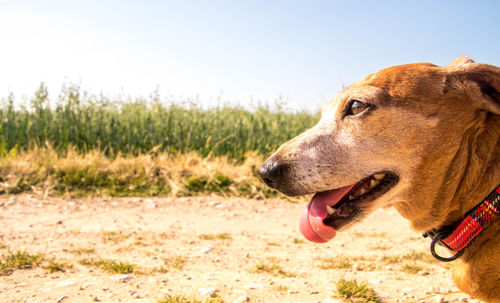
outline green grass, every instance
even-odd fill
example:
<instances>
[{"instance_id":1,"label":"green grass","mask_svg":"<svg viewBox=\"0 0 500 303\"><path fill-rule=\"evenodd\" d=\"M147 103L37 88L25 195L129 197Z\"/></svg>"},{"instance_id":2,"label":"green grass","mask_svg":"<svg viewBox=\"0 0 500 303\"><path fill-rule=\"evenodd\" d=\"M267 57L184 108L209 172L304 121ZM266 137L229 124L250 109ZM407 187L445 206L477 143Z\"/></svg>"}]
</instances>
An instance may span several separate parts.
<instances>
[{"instance_id":1,"label":"green grass","mask_svg":"<svg viewBox=\"0 0 500 303\"><path fill-rule=\"evenodd\" d=\"M228 233L219 233L217 234L203 234L199 235L199 238L203 240L231 240L232 238L232 236Z\"/></svg>"},{"instance_id":2,"label":"green grass","mask_svg":"<svg viewBox=\"0 0 500 303\"><path fill-rule=\"evenodd\" d=\"M157 152L184 153L195 151L204 157L210 155L218 156L223 155L235 159L243 160L248 152L254 152L266 156L284 142L314 125L318 119L318 115L305 112L285 112L278 102L274 109L267 107L256 107L248 109L238 107L222 106L208 109L202 108L190 100L167 100L154 93L148 98L118 98L112 99L102 96L91 95L76 86L65 87L58 93L49 95L47 87L42 84L24 106L14 106L19 103L12 94L0 100L0 156L48 144L62 153L72 147L83 153L95 149L103 151L109 156L118 153L135 154L153 151Z\"/></svg>"},{"instance_id":3,"label":"green grass","mask_svg":"<svg viewBox=\"0 0 500 303\"><path fill-rule=\"evenodd\" d=\"M192 176L187 179L185 185L185 189L189 192L199 193L202 192L214 193L214 192L218 193L226 191L230 185L231 185L235 182L228 177L220 174L215 174L212 178L208 178L204 176Z\"/></svg>"},{"instance_id":4,"label":"green grass","mask_svg":"<svg viewBox=\"0 0 500 303\"><path fill-rule=\"evenodd\" d=\"M381 261L392 264L399 263L403 261L414 261L412 262L419 261L429 263L437 263L437 260L432 257L432 255L426 252L419 252L413 251L409 253L404 255L386 255L381 258Z\"/></svg>"},{"instance_id":5,"label":"green grass","mask_svg":"<svg viewBox=\"0 0 500 303\"><path fill-rule=\"evenodd\" d=\"M222 303L224 302L220 297L210 298L200 300L195 298L190 297L186 297L182 295L178 295L174 296L169 295L163 299L156 301L159 303Z\"/></svg>"},{"instance_id":6,"label":"green grass","mask_svg":"<svg viewBox=\"0 0 500 303\"><path fill-rule=\"evenodd\" d=\"M112 242L115 244L124 241L130 237L132 235L128 234L124 234L120 232L112 231L108 231L106 232L102 232L101 235L101 240L105 243Z\"/></svg>"},{"instance_id":7,"label":"green grass","mask_svg":"<svg viewBox=\"0 0 500 303\"><path fill-rule=\"evenodd\" d=\"M68 252L75 254L81 255L82 254L94 254L96 253L95 248L76 248L68 250Z\"/></svg>"},{"instance_id":8,"label":"green grass","mask_svg":"<svg viewBox=\"0 0 500 303\"><path fill-rule=\"evenodd\" d=\"M59 262L52 261L46 265L42 267L47 270L51 273L58 272L65 272L68 270L73 268L73 265L68 263L63 262Z\"/></svg>"},{"instance_id":9,"label":"green grass","mask_svg":"<svg viewBox=\"0 0 500 303\"><path fill-rule=\"evenodd\" d=\"M380 302L380 299L374 290L368 287L368 285L364 282L359 282L356 280L349 280L341 279L336 283L338 296L348 302L359 303Z\"/></svg>"},{"instance_id":10,"label":"green grass","mask_svg":"<svg viewBox=\"0 0 500 303\"><path fill-rule=\"evenodd\" d=\"M57 95L49 95L46 87L42 84L24 106L18 106L19 102L12 95L0 100L0 194L16 194L38 190L53 196L67 195L74 196L190 196L204 194L258 198L279 197L293 201L262 183L257 174L257 169L266 157L282 144L315 124L319 118L318 114L285 111L280 105L273 107L251 106L247 108L226 106L203 108L191 102L163 99L155 94L148 98L111 99L101 96L90 95L76 87L66 87Z\"/></svg>"},{"instance_id":11,"label":"green grass","mask_svg":"<svg viewBox=\"0 0 500 303\"><path fill-rule=\"evenodd\" d=\"M322 263L319 268L326 269L347 269L352 267L352 263L350 259L345 257L335 257L331 258L326 258L322 259Z\"/></svg>"},{"instance_id":12,"label":"green grass","mask_svg":"<svg viewBox=\"0 0 500 303\"><path fill-rule=\"evenodd\" d=\"M181 256L173 256L175 257L162 258L162 260L167 267L168 268L173 268L178 270L182 270L187 261L187 260L185 257Z\"/></svg>"},{"instance_id":13,"label":"green grass","mask_svg":"<svg viewBox=\"0 0 500 303\"><path fill-rule=\"evenodd\" d=\"M26 251L16 251L14 252L10 252L6 255L2 256L0 259L0 275L10 275L14 270L21 269L31 269L37 267L43 260L43 255L38 253L34 254L30 253Z\"/></svg>"},{"instance_id":14,"label":"green grass","mask_svg":"<svg viewBox=\"0 0 500 303\"><path fill-rule=\"evenodd\" d=\"M423 267L416 264L406 263L402 268L402 270L408 273L415 274L417 274L424 269Z\"/></svg>"},{"instance_id":15,"label":"green grass","mask_svg":"<svg viewBox=\"0 0 500 303\"><path fill-rule=\"evenodd\" d=\"M118 261L107 259L83 259L78 262L85 266L97 267L111 273L122 274L132 273L137 271L137 267L135 264L131 264L127 262Z\"/></svg>"},{"instance_id":16,"label":"green grass","mask_svg":"<svg viewBox=\"0 0 500 303\"><path fill-rule=\"evenodd\" d=\"M294 273L288 272L283 269L282 267L275 263L267 263L261 262L257 264L256 264L253 270L251 271L258 273L267 273L275 275L279 275L285 277L294 277L297 275Z\"/></svg>"}]
</instances>

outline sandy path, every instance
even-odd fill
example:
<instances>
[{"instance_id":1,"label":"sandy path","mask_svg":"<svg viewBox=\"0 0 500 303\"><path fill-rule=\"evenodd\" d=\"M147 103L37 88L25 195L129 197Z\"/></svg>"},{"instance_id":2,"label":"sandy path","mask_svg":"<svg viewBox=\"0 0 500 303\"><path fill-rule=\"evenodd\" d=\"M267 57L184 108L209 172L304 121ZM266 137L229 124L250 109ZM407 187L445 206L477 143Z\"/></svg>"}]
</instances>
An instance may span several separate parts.
<instances>
[{"instance_id":1,"label":"sandy path","mask_svg":"<svg viewBox=\"0 0 500 303\"><path fill-rule=\"evenodd\" d=\"M265 201L211 197L187 198L57 199L53 198L45 199L26 196L1 196L0 201L0 254L6 255L9 251L24 250L43 253L46 259L73 264L73 268L65 272L50 273L45 269L18 270L8 276L0 276L0 302L156 302L168 294L192 296L203 300L213 290L226 302L237 302L246 298L251 302L336 302L327 298L335 296L336 282L341 278L365 281L387 302L401 302L476 301L459 292L450 279L451 273L444 265L427 259L429 242L410 230L407 224L394 210L378 211L363 223L326 244L314 244L304 241L297 228L298 219L304 205L274 200ZM139 272L130 274L128 282L119 282L110 278L113 274L98 268L79 264L79 259L109 259L136 264ZM277 265L284 272L259 272L255 270L258 264ZM347 257L349 261L342 269L331 265L324 259L336 261ZM231 239L202 239L221 233L227 233ZM412 274L404 270L405 265L416 265L420 267ZM424 252L416 262L404 256L417 255ZM182 268L176 268L175 262L184 263Z\"/></svg>"}]
</instances>

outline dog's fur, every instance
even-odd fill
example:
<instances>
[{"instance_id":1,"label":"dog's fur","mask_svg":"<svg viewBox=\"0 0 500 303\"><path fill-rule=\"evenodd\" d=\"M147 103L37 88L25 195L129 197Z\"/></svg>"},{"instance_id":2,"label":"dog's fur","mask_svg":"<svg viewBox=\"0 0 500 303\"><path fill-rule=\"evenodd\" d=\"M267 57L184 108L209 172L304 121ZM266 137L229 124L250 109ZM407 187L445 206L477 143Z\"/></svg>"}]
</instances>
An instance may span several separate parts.
<instances>
[{"instance_id":1,"label":"dog's fur","mask_svg":"<svg viewBox=\"0 0 500 303\"><path fill-rule=\"evenodd\" d=\"M281 167L279 181L273 186L287 195L300 195L320 192L353 184L369 175L382 171L391 171L399 176L399 182L386 193L365 207L366 214L380 207L394 206L401 215L410 221L411 227L417 231L437 229L457 221L482 200L500 183L500 68L490 65L476 63L465 55L454 60L450 65L442 67L426 63L411 64L391 67L371 75L345 89L323 106L321 118L317 125L281 146L267 162ZM453 263L453 279L462 291L487 302L500 302L500 220L497 216L487 230L466 249L464 255ZM371 109L357 115L345 115L345 110L351 100L359 100L372 105Z\"/></svg>"}]
</instances>

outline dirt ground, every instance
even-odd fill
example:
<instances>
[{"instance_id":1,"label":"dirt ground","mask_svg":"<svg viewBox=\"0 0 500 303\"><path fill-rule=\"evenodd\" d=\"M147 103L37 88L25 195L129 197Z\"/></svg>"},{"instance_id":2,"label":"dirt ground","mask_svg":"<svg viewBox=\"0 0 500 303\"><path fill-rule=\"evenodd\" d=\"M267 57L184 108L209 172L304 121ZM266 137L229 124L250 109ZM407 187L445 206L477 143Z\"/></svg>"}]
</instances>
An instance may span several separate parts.
<instances>
[{"instance_id":1,"label":"dirt ground","mask_svg":"<svg viewBox=\"0 0 500 303\"><path fill-rule=\"evenodd\" d=\"M0 277L0 302L156 302L170 295L184 295L203 300L211 295L218 296L225 302L336 302L336 283L341 279L364 281L386 302L479 302L458 291L452 281L447 265L433 260L428 251L429 242L410 230L406 221L392 209L378 211L361 224L339 235L327 244L315 244L305 241L298 229L298 219L306 203L294 203L278 200L252 200L236 198L205 197L173 198L96 198L92 199L44 198L29 196L0 196L0 255L22 250L43 254L45 262L55 262L73 266L64 272L50 272L41 265L33 269L17 270L10 275ZM83 259L98 260L108 259L135 265L135 271L121 276L98 267L80 264Z\"/></svg>"}]
</instances>

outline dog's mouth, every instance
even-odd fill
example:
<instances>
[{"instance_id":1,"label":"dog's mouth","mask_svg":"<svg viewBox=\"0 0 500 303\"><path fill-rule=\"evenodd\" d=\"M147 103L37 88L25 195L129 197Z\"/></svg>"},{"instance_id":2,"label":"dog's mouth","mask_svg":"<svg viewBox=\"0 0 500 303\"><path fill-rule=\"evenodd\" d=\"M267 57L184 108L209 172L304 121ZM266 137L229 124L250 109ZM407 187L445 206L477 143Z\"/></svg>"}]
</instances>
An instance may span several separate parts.
<instances>
[{"instance_id":1,"label":"dog's mouth","mask_svg":"<svg viewBox=\"0 0 500 303\"><path fill-rule=\"evenodd\" d=\"M316 193L308 204L300 219L300 229L303 234L308 240L319 243L327 242L335 236L337 230L341 229L350 223L362 217L369 209L369 204L384 194L397 184L399 177L391 172L381 172L367 177L354 184L344 187Z\"/></svg>"}]
</instances>

